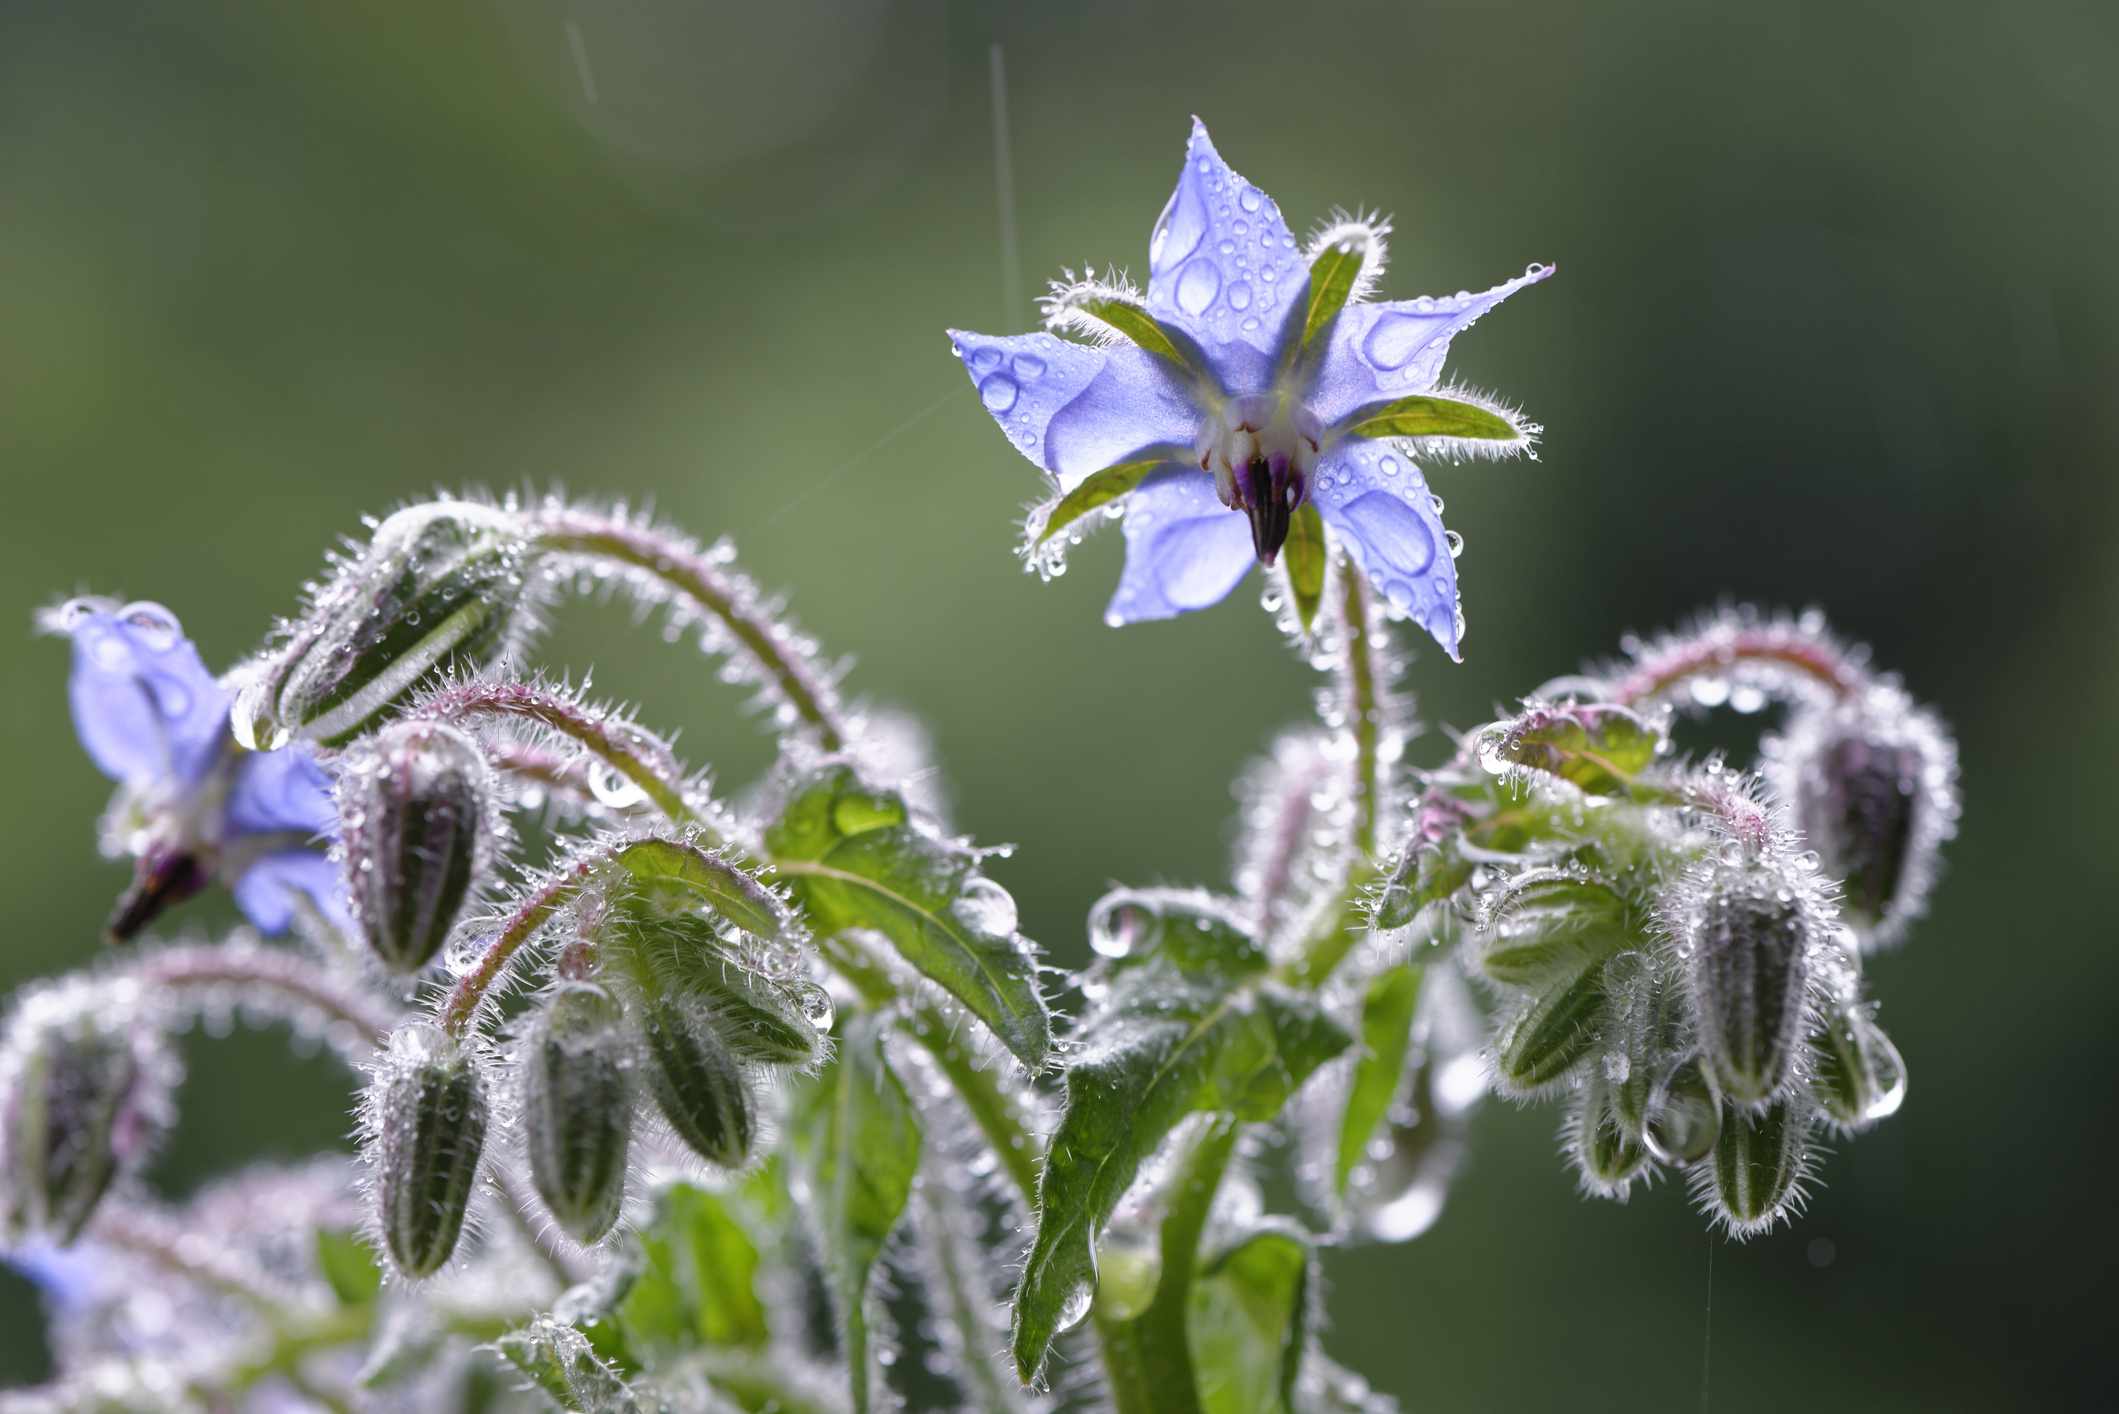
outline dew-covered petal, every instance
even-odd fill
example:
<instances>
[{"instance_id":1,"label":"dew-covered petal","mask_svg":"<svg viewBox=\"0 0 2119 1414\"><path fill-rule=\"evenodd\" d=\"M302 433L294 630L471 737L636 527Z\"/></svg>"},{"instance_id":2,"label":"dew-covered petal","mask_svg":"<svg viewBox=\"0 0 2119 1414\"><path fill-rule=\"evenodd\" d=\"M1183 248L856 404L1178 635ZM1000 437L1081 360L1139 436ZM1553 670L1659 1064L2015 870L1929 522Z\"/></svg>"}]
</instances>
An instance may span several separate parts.
<instances>
[{"instance_id":1,"label":"dew-covered petal","mask_svg":"<svg viewBox=\"0 0 2119 1414\"><path fill-rule=\"evenodd\" d=\"M292 849L266 854L251 864L233 883L232 890L237 906L259 931L269 936L281 935L290 928L301 900L308 899L335 927L350 933L353 924L346 906L339 866L328 854L320 850Z\"/></svg>"},{"instance_id":2,"label":"dew-covered petal","mask_svg":"<svg viewBox=\"0 0 2119 1414\"><path fill-rule=\"evenodd\" d=\"M1341 311L1308 393L1307 406L1325 425L1335 423L1362 406L1426 391L1437 385L1450 341L1509 295L1550 275L1554 267L1533 264L1521 276L1481 293L1351 305Z\"/></svg>"},{"instance_id":3,"label":"dew-covered petal","mask_svg":"<svg viewBox=\"0 0 2119 1414\"><path fill-rule=\"evenodd\" d=\"M325 839L336 835L337 821L330 777L307 746L297 745L280 750L246 755L238 764L225 811L226 828L230 834L293 833Z\"/></svg>"},{"instance_id":4,"label":"dew-covered petal","mask_svg":"<svg viewBox=\"0 0 2119 1414\"><path fill-rule=\"evenodd\" d=\"M1171 468L1148 481L1127 500L1124 527L1127 554L1120 583L1105 616L1114 626L1169 617L1210 606L1227 596L1255 560L1248 519L1242 513L1225 508L1217 499L1212 476L1192 468Z\"/></svg>"},{"instance_id":5,"label":"dew-covered petal","mask_svg":"<svg viewBox=\"0 0 2119 1414\"><path fill-rule=\"evenodd\" d=\"M1299 305L1307 271L1297 243L1281 215L1277 203L1228 167L1215 149L1204 126L1195 117L1184 166L1175 191L1154 226L1150 241L1148 307L1156 317L1181 326L1204 346L1237 341L1268 354L1275 349L1290 308Z\"/></svg>"},{"instance_id":6,"label":"dew-covered petal","mask_svg":"<svg viewBox=\"0 0 2119 1414\"><path fill-rule=\"evenodd\" d=\"M88 755L105 774L137 789L176 788L193 784L205 773L225 744L229 697L209 672L173 615L157 604L137 603L113 610L87 610L66 625L74 647L68 694L77 734Z\"/></svg>"},{"instance_id":7,"label":"dew-covered petal","mask_svg":"<svg viewBox=\"0 0 2119 1414\"><path fill-rule=\"evenodd\" d=\"M952 345L987 410L1020 453L1058 478L1062 490L1071 490L1087 476L1154 445L1191 446L1197 439L1200 415L1186 386L1167 361L1130 346L1095 348L1043 333L996 337L951 330Z\"/></svg>"},{"instance_id":8,"label":"dew-covered petal","mask_svg":"<svg viewBox=\"0 0 2119 1414\"><path fill-rule=\"evenodd\" d=\"M1317 466L1311 493L1331 533L1349 545L1386 611L1393 618L1413 620L1426 629L1454 659L1458 657L1457 585L1451 546L1422 473L1404 454L1386 443L1348 442L1334 449Z\"/></svg>"}]
</instances>

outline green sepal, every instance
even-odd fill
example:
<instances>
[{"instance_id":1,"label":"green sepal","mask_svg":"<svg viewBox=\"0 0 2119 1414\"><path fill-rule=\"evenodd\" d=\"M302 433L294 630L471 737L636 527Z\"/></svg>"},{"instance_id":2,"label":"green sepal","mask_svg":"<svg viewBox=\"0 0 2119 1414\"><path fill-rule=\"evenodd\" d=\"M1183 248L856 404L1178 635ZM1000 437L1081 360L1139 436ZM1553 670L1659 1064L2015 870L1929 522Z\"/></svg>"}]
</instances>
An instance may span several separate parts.
<instances>
[{"instance_id":1,"label":"green sepal","mask_svg":"<svg viewBox=\"0 0 2119 1414\"><path fill-rule=\"evenodd\" d=\"M1663 803L1669 793L1643 784L1640 779L1667 746L1667 737L1659 725L1623 707L1604 705L1534 706L1510 721L1489 728L1480 741L1480 750L1501 761L1563 780L1589 794L1608 797L1632 797L1648 803Z\"/></svg>"},{"instance_id":2,"label":"green sepal","mask_svg":"<svg viewBox=\"0 0 2119 1414\"><path fill-rule=\"evenodd\" d=\"M1065 1110L1051 1141L1039 1189L1037 1231L1015 1297L1012 1340L1018 1374L1027 1383L1035 1377L1066 1316L1081 1309L1093 1275L1092 1244L1143 1164L1188 1114L1212 1111L1255 1122L1273 1118L1315 1068L1344 1051L1353 1039L1308 996L1282 992L1259 980L1269 965L1259 946L1225 910L1203 896L1126 890L1098 904L1099 919L1122 910L1145 921L1133 928L1134 951L1111 962L1099 982L1103 995L1078 1029L1078 1047L1067 1073Z\"/></svg>"},{"instance_id":3,"label":"green sepal","mask_svg":"<svg viewBox=\"0 0 2119 1414\"><path fill-rule=\"evenodd\" d=\"M1084 315L1120 334L1142 350L1166 360L1188 376L1197 372L1196 360L1186 351L1189 340L1164 326L1142 305L1116 296L1091 294L1067 300L1067 311Z\"/></svg>"},{"instance_id":4,"label":"green sepal","mask_svg":"<svg viewBox=\"0 0 2119 1414\"><path fill-rule=\"evenodd\" d=\"M1371 982L1363 999L1360 1036L1363 1050L1356 1060L1342 1113L1332 1180L1332 1194L1343 1198L1353 1171L1364 1161L1374 1137L1387 1119L1402 1083L1410 1052L1424 971L1419 965L1390 968Z\"/></svg>"},{"instance_id":5,"label":"green sepal","mask_svg":"<svg viewBox=\"0 0 2119 1414\"><path fill-rule=\"evenodd\" d=\"M1284 1414L1294 1408L1295 1391L1309 1337L1309 1306L1314 1294L1311 1246L1292 1227L1272 1226L1242 1237L1205 1260L1190 1292L1189 1341L1200 1409L1206 1414Z\"/></svg>"},{"instance_id":6,"label":"green sepal","mask_svg":"<svg viewBox=\"0 0 2119 1414\"><path fill-rule=\"evenodd\" d=\"M382 1268L373 1250L359 1233L345 1229L319 1228L315 1235L316 1265L341 1306L361 1306L373 1301L381 1288L383 1276Z\"/></svg>"},{"instance_id":7,"label":"green sepal","mask_svg":"<svg viewBox=\"0 0 2119 1414\"><path fill-rule=\"evenodd\" d=\"M1614 1104L1615 1081L1603 1065L1590 1067L1586 1079L1577 1092L1566 1130L1569 1151L1585 1189L1599 1196L1623 1199L1633 1181L1647 1172L1652 1159L1642 1139L1628 1131Z\"/></svg>"},{"instance_id":8,"label":"green sepal","mask_svg":"<svg viewBox=\"0 0 2119 1414\"><path fill-rule=\"evenodd\" d=\"M1352 232L1318 252L1309 265L1306 304L1297 357L1310 353L1314 345L1327 334L1361 282L1364 268L1380 254L1380 245L1373 231Z\"/></svg>"},{"instance_id":9,"label":"green sepal","mask_svg":"<svg viewBox=\"0 0 2119 1414\"><path fill-rule=\"evenodd\" d=\"M1037 984L1037 962L1029 944L1013 930L1013 903L999 886L981 875L979 851L943 837L912 817L899 796L863 787L850 768L833 766L795 792L765 837L768 850L820 934L868 928L884 935L908 964L953 995L1031 1069L1042 1067L1051 1047L1049 1012ZM1005 928L995 925L995 906L1003 905Z\"/></svg>"},{"instance_id":10,"label":"green sepal","mask_svg":"<svg viewBox=\"0 0 2119 1414\"><path fill-rule=\"evenodd\" d=\"M1481 404L1429 394L1410 396L1364 407L1351 414L1344 425L1344 437L1357 440L1439 438L1511 443L1527 441L1526 431L1507 416Z\"/></svg>"},{"instance_id":11,"label":"green sepal","mask_svg":"<svg viewBox=\"0 0 2119 1414\"><path fill-rule=\"evenodd\" d=\"M711 908L734 925L761 938L774 938L787 923L786 911L773 891L744 869L725 858L686 841L652 838L625 843L612 856L632 880L636 897L673 913L701 907Z\"/></svg>"},{"instance_id":12,"label":"green sepal","mask_svg":"<svg viewBox=\"0 0 2119 1414\"><path fill-rule=\"evenodd\" d=\"M842 1335L855 1414L869 1409L873 1378L867 1307L874 1268L906 1209L921 1156L923 1125L909 1093L882 1051L889 1017L868 1012L853 1020L842 1034L835 1058L797 1100L790 1133L808 1181L806 1187Z\"/></svg>"},{"instance_id":13,"label":"green sepal","mask_svg":"<svg viewBox=\"0 0 2119 1414\"><path fill-rule=\"evenodd\" d=\"M1328 557L1322 518L1314 502L1306 499L1292 514L1287 538L1281 551L1293 606L1302 632L1307 635L1312 631L1323 597Z\"/></svg>"},{"instance_id":14,"label":"green sepal","mask_svg":"<svg viewBox=\"0 0 2119 1414\"><path fill-rule=\"evenodd\" d=\"M1169 463L1164 459L1150 458L1115 465L1093 473L1054 503L1033 546L1042 546L1067 527L1088 514L1134 491L1148 475Z\"/></svg>"}]
</instances>

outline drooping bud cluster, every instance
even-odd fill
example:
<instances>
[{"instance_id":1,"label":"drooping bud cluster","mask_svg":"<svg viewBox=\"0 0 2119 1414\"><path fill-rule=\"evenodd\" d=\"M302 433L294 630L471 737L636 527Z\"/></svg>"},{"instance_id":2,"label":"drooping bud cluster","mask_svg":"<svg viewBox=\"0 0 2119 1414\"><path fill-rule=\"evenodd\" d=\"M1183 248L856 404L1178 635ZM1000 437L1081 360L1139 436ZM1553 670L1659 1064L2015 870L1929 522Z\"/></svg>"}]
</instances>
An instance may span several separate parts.
<instances>
[{"instance_id":1,"label":"drooping bud cluster","mask_svg":"<svg viewBox=\"0 0 2119 1414\"><path fill-rule=\"evenodd\" d=\"M230 723L240 742L258 749L272 749L299 735L331 746L347 742L399 705L430 675L444 671L472 671L504 655L530 601L529 543L517 512L466 501L440 501L408 507L380 522L367 546L341 564L292 627L286 647L265 663L237 697Z\"/></svg>"},{"instance_id":2,"label":"drooping bud cluster","mask_svg":"<svg viewBox=\"0 0 2119 1414\"><path fill-rule=\"evenodd\" d=\"M1958 812L1956 747L1932 714L1918 707L1894 686L1881 684L1835 704L1796 713L1785 729L1763 743L1768 779L1827 874L1841 879L1840 913L1868 951L1896 944L1923 910L1938 871L1940 849L1953 833Z\"/></svg>"},{"instance_id":3,"label":"drooping bud cluster","mask_svg":"<svg viewBox=\"0 0 2119 1414\"><path fill-rule=\"evenodd\" d=\"M337 793L349 907L371 951L393 972L416 972L438 954L482 882L490 877L498 827L495 784L481 747L464 733L438 722L395 722L348 753L339 773Z\"/></svg>"},{"instance_id":4,"label":"drooping bud cluster","mask_svg":"<svg viewBox=\"0 0 2119 1414\"><path fill-rule=\"evenodd\" d=\"M64 1245L78 1236L114 1183L141 1169L173 1117L172 1094L181 1073L159 1030L146 1018L142 999L130 984L74 979L26 992L15 1005L0 1047L0 1193L9 1233L42 1235Z\"/></svg>"}]
</instances>

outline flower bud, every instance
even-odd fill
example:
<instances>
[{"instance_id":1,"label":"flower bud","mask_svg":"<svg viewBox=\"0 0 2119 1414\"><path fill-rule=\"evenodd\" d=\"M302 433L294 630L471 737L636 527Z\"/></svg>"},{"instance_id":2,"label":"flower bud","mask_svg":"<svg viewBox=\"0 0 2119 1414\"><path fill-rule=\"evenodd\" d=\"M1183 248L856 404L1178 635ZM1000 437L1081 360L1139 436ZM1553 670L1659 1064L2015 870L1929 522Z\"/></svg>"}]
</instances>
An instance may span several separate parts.
<instances>
[{"instance_id":1,"label":"flower bud","mask_svg":"<svg viewBox=\"0 0 2119 1414\"><path fill-rule=\"evenodd\" d=\"M485 1088L476 1058L460 1043L430 1023L418 1022L399 1028L379 1061L367 1097L367 1130L375 1174L376 1214L385 1249L397 1269L408 1278L430 1276L448 1262L458 1242L474 1189L489 1117Z\"/></svg>"},{"instance_id":2,"label":"flower bud","mask_svg":"<svg viewBox=\"0 0 2119 1414\"><path fill-rule=\"evenodd\" d=\"M457 729L434 722L400 722L389 726L351 756L340 775L338 794L350 909L372 951L393 972L415 972L436 956L488 869L497 822L492 775L479 745Z\"/></svg>"},{"instance_id":3,"label":"flower bud","mask_svg":"<svg viewBox=\"0 0 2119 1414\"><path fill-rule=\"evenodd\" d=\"M1870 1007L1851 1005L1833 1011L1811 1038L1815 1061L1809 1089L1825 1116L1838 1128L1852 1132L1888 1117L1902 1105L1906 1089L1906 1069L1899 1051L1875 1022Z\"/></svg>"},{"instance_id":4,"label":"flower bud","mask_svg":"<svg viewBox=\"0 0 2119 1414\"><path fill-rule=\"evenodd\" d=\"M1937 871L1940 847L1954 831L1957 811L1955 746L1938 721L1894 688L1882 686L1851 702L1799 715L1779 737L1766 743L1770 779L1828 875L1841 879L1841 915L1868 948L1894 944L1923 908Z\"/></svg>"},{"instance_id":5,"label":"flower bud","mask_svg":"<svg viewBox=\"0 0 2119 1414\"><path fill-rule=\"evenodd\" d=\"M1702 1067L1719 1096L1732 1103L1759 1109L1781 1091L1793 1075L1800 1050L1812 968L1809 954L1826 921L1825 907L1810 876L1792 866L1782 867L1774 851L1755 859L1735 845L1679 885L1671 923L1679 956L1685 960L1696 1018Z\"/></svg>"},{"instance_id":6,"label":"flower bud","mask_svg":"<svg viewBox=\"0 0 2119 1414\"><path fill-rule=\"evenodd\" d=\"M1764 1232L1802 1204L1802 1183L1809 1177L1808 1142L1811 1114L1800 1102L1777 1101L1758 1113L1726 1112L1710 1165L1703 1169L1699 1193L1703 1203L1732 1234L1740 1237Z\"/></svg>"},{"instance_id":7,"label":"flower bud","mask_svg":"<svg viewBox=\"0 0 2119 1414\"><path fill-rule=\"evenodd\" d=\"M1652 1161L1643 1141L1628 1132L1614 1105L1615 1085L1605 1066L1592 1067L1576 1096L1571 1114L1562 1128L1564 1147L1575 1168L1585 1192L1598 1196L1624 1201L1633 1182L1649 1173Z\"/></svg>"},{"instance_id":8,"label":"flower bud","mask_svg":"<svg viewBox=\"0 0 2119 1414\"><path fill-rule=\"evenodd\" d=\"M1655 958L1645 951L1628 951L1611 958L1603 968L1606 1000L1605 1045L1601 1068L1610 1081L1612 1111L1623 1132L1634 1141L1645 1139L1655 1095L1683 1059L1686 1047L1682 992Z\"/></svg>"},{"instance_id":9,"label":"flower bud","mask_svg":"<svg viewBox=\"0 0 2119 1414\"><path fill-rule=\"evenodd\" d=\"M518 1057L524 1137L534 1187L561 1228L583 1244L599 1241L615 1225L623 1200L633 1112L633 1043L618 1002L600 986L562 982L524 1035Z\"/></svg>"},{"instance_id":10,"label":"flower bud","mask_svg":"<svg viewBox=\"0 0 2119 1414\"><path fill-rule=\"evenodd\" d=\"M0 1175L9 1230L72 1242L88 1221L116 1178L138 1170L170 1124L178 1067L166 1044L126 990L77 979L25 993L10 1020L0 1059Z\"/></svg>"},{"instance_id":11,"label":"flower bud","mask_svg":"<svg viewBox=\"0 0 2119 1414\"><path fill-rule=\"evenodd\" d=\"M1535 1098L1559 1086L1598 1045L1604 997L1602 967L1584 964L1573 972L1556 977L1509 1017L1496 1037L1494 1052L1497 1089L1514 1098Z\"/></svg>"},{"instance_id":12,"label":"flower bud","mask_svg":"<svg viewBox=\"0 0 2119 1414\"><path fill-rule=\"evenodd\" d=\"M659 1108L680 1140L709 1161L729 1168L746 1162L756 1135L756 1103L748 1077L716 1032L710 1013L687 998L665 996L648 999L639 1009L640 1031L648 1055L647 1082Z\"/></svg>"},{"instance_id":13,"label":"flower bud","mask_svg":"<svg viewBox=\"0 0 2119 1414\"><path fill-rule=\"evenodd\" d=\"M1627 925L1627 910L1621 897L1602 882L1574 871L1538 868L1513 879L1489 909L1477 947L1477 966L1487 978L1506 986L1540 991L1554 979L1575 975L1636 940Z\"/></svg>"},{"instance_id":14,"label":"flower bud","mask_svg":"<svg viewBox=\"0 0 2119 1414\"><path fill-rule=\"evenodd\" d=\"M274 749L298 735L332 745L345 743L405 699L424 679L439 671L471 672L500 655L525 597L527 542L514 516L500 509L466 502L445 501L408 507L383 521L359 557L345 564L308 607L285 649L238 696L230 723L239 741L256 749Z\"/></svg>"},{"instance_id":15,"label":"flower bud","mask_svg":"<svg viewBox=\"0 0 2119 1414\"><path fill-rule=\"evenodd\" d=\"M1644 1141L1652 1156L1661 1162L1682 1166L1702 1160L1714 1147L1722 1124L1720 1108L1696 1059L1680 1066L1653 1092L1646 1118Z\"/></svg>"}]
</instances>

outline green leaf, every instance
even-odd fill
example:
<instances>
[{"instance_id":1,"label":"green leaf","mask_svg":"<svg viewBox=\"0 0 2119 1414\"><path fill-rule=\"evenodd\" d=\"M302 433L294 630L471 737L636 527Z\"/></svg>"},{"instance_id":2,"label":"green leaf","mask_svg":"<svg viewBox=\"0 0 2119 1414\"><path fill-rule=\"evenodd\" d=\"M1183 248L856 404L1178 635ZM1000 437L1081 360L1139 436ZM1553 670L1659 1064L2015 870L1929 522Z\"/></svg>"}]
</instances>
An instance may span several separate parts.
<instances>
[{"instance_id":1,"label":"green leaf","mask_svg":"<svg viewBox=\"0 0 2119 1414\"><path fill-rule=\"evenodd\" d=\"M1419 438L1446 438L1506 442L1526 441L1526 431L1505 415L1480 404L1433 395L1415 395L1360 409L1349 418L1344 434L1352 439Z\"/></svg>"},{"instance_id":2,"label":"green leaf","mask_svg":"<svg viewBox=\"0 0 2119 1414\"><path fill-rule=\"evenodd\" d=\"M1307 635L1311 630L1322 602L1327 559L1322 519L1313 501L1305 500L1293 514L1282 554L1294 607L1303 632Z\"/></svg>"},{"instance_id":3,"label":"green leaf","mask_svg":"<svg viewBox=\"0 0 2119 1414\"><path fill-rule=\"evenodd\" d=\"M1403 1080L1424 973L1419 965L1390 968L1371 983L1362 1005L1361 1030L1362 1052L1356 1061L1342 1114L1333 1179L1333 1194L1344 1196L1351 1174L1363 1160L1379 1128L1387 1118Z\"/></svg>"},{"instance_id":4,"label":"green leaf","mask_svg":"<svg viewBox=\"0 0 2119 1414\"><path fill-rule=\"evenodd\" d=\"M675 1354L699 1347L763 1347L770 1334L768 1315L758 1290L760 1255L754 1240L728 1200L689 1184L674 1184L660 1193L653 1218L639 1233L641 1269L614 1309L632 1347Z\"/></svg>"},{"instance_id":5,"label":"green leaf","mask_svg":"<svg viewBox=\"0 0 2119 1414\"><path fill-rule=\"evenodd\" d=\"M1166 359L1188 374L1195 372L1194 362L1180 345L1178 338L1151 315L1146 308L1134 302L1107 295L1087 295L1069 301L1068 308L1083 314L1121 334L1145 351Z\"/></svg>"},{"instance_id":6,"label":"green leaf","mask_svg":"<svg viewBox=\"0 0 2119 1414\"><path fill-rule=\"evenodd\" d=\"M1040 546L1082 517L1132 492L1148 475L1167 463L1166 459L1151 458L1120 464L1093 473L1054 504L1035 543Z\"/></svg>"},{"instance_id":7,"label":"green leaf","mask_svg":"<svg viewBox=\"0 0 2119 1414\"><path fill-rule=\"evenodd\" d=\"M1299 348L1305 353L1327 333L1350 298L1367 263L1375 257L1379 246L1371 234L1364 232L1358 235L1352 234L1320 251L1310 265L1308 286L1309 294Z\"/></svg>"},{"instance_id":8,"label":"green leaf","mask_svg":"<svg viewBox=\"0 0 2119 1414\"><path fill-rule=\"evenodd\" d=\"M799 1101L791 1133L808 1177L808 1191L834 1301L841 1322L856 1414L868 1410L873 1374L869 1349L867 1305L873 1269L905 1210L920 1160L924 1129L908 1091L889 1066L881 1048L888 1018L867 1012L849 1024L833 1061Z\"/></svg>"},{"instance_id":9,"label":"green leaf","mask_svg":"<svg viewBox=\"0 0 2119 1414\"><path fill-rule=\"evenodd\" d=\"M899 796L866 790L846 767L831 768L796 794L766 837L767 848L816 929L824 934L870 928L884 935L908 964L949 992L995 1033L1014 1055L1033 1069L1043 1066L1051 1045L1049 1013L1037 985L1037 961L1027 941L1014 931L1015 907L1005 890L979 873L979 853L911 819Z\"/></svg>"},{"instance_id":10,"label":"green leaf","mask_svg":"<svg viewBox=\"0 0 2119 1414\"><path fill-rule=\"evenodd\" d=\"M1514 719L1486 729L1479 740L1481 753L1508 764L1536 770L1566 781L1589 794L1601 796L1641 796L1636 780L1653 765L1668 741L1659 726L1623 707L1599 704L1557 706L1533 706ZM1664 792L1653 790L1649 799L1662 800Z\"/></svg>"},{"instance_id":11,"label":"green leaf","mask_svg":"<svg viewBox=\"0 0 2119 1414\"><path fill-rule=\"evenodd\" d=\"M1149 916L1150 925L1130 929L1137 951L1110 967L1101 1000L1083 1022L1067 1077L1065 1111L1051 1142L1040 1186L1037 1232L1016 1294L1012 1342L1019 1375L1027 1382L1035 1376L1066 1317L1074 1317L1091 1290L1093 1243L1139 1170L1185 1117L1196 1112L1225 1113L1251 1122L1272 1119L1313 1070L1345 1049L1352 1040L1310 997L1278 991L1260 980L1268 965L1257 945L1225 911L1209 900L1173 893L1129 893L1099 904L1099 919L1126 910Z\"/></svg>"},{"instance_id":12,"label":"green leaf","mask_svg":"<svg viewBox=\"0 0 2119 1414\"><path fill-rule=\"evenodd\" d=\"M652 838L632 842L615 851L615 857L636 883L641 896L674 911L702 906L713 909L738 927L764 938L776 937L787 922L786 913L771 890L738 865L687 842Z\"/></svg>"},{"instance_id":13,"label":"green leaf","mask_svg":"<svg viewBox=\"0 0 2119 1414\"><path fill-rule=\"evenodd\" d=\"M1307 1241L1293 1229L1275 1226L1252 1233L1207 1260L1191 1291L1190 1337L1200 1405L1205 1414L1284 1414L1293 1408L1294 1392L1308 1338L1308 1305L1312 1296L1311 1253Z\"/></svg>"},{"instance_id":14,"label":"green leaf","mask_svg":"<svg viewBox=\"0 0 2119 1414\"><path fill-rule=\"evenodd\" d=\"M524 1326L508 1332L496 1340L494 1348L564 1410L592 1414L632 1414L641 1407L621 1374L601 1359L579 1330L542 1315Z\"/></svg>"},{"instance_id":15,"label":"green leaf","mask_svg":"<svg viewBox=\"0 0 2119 1414\"><path fill-rule=\"evenodd\" d=\"M350 1306L364 1305L376 1297L382 1282L382 1270L372 1249L357 1232L339 1229L319 1229L316 1234L316 1257L319 1269L341 1305Z\"/></svg>"}]
</instances>

